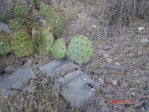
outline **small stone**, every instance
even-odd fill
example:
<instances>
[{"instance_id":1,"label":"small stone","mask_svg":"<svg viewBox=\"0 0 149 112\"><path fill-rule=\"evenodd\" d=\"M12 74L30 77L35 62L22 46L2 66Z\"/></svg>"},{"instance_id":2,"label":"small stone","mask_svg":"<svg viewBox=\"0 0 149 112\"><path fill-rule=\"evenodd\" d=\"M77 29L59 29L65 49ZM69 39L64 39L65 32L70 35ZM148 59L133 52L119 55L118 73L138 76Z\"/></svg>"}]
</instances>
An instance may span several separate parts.
<instances>
[{"instance_id":1,"label":"small stone","mask_svg":"<svg viewBox=\"0 0 149 112\"><path fill-rule=\"evenodd\" d=\"M149 44L149 40L147 39L140 39L140 43L141 43L145 45Z\"/></svg>"},{"instance_id":2,"label":"small stone","mask_svg":"<svg viewBox=\"0 0 149 112\"><path fill-rule=\"evenodd\" d=\"M112 59L110 58L108 54L103 54L103 57L109 62L107 63L112 63Z\"/></svg>"},{"instance_id":3,"label":"small stone","mask_svg":"<svg viewBox=\"0 0 149 112\"><path fill-rule=\"evenodd\" d=\"M8 25L2 22L0 22L0 29L4 31L9 34L10 33L11 33L10 29L9 29Z\"/></svg>"},{"instance_id":4,"label":"small stone","mask_svg":"<svg viewBox=\"0 0 149 112\"><path fill-rule=\"evenodd\" d=\"M5 68L5 72L8 74L10 74L14 71L14 67L12 66L8 66Z\"/></svg>"},{"instance_id":5,"label":"small stone","mask_svg":"<svg viewBox=\"0 0 149 112\"><path fill-rule=\"evenodd\" d=\"M145 102L143 101L139 101L133 106L136 108L142 106L142 104Z\"/></svg>"},{"instance_id":6,"label":"small stone","mask_svg":"<svg viewBox=\"0 0 149 112\"><path fill-rule=\"evenodd\" d=\"M104 80L103 79L99 77L98 79L100 84L104 84Z\"/></svg>"},{"instance_id":7,"label":"small stone","mask_svg":"<svg viewBox=\"0 0 149 112\"><path fill-rule=\"evenodd\" d=\"M98 27L96 25L92 25L93 29L94 28Z\"/></svg>"},{"instance_id":8,"label":"small stone","mask_svg":"<svg viewBox=\"0 0 149 112\"><path fill-rule=\"evenodd\" d=\"M124 70L124 68L120 65L113 64L109 64L105 67L108 69L114 70L112 69L119 71L119 72L123 72Z\"/></svg>"},{"instance_id":9,"label":"small stone","mask_svg":"<svg viewBox=\"0 0 149 112\"><path fill-rule=\"evenodd\" d=\"M138 31L142 31L146 28L143 27L138 27Z\"/></svg>"},{"instance_id":10,"label":"small stone","mask_svg":"<svg viewBox=\"0 0 149 112\"><path fill-rule=\"evenodd\" d=\"M102 93L106 94L110 94L112 90L110 88L106 87L102 87L101 89Z\"/></svg>"},{"instance_id":11,"label":"small stone","mask_svg":"<svg viewBox=\"0 0 149 112\"><path fill-rule=\"evenodd\" d=\"M100 105L103 106L105 105L105 100L104 99L100 99Z\"/></svg>"},{"instance_id":12,"label":"small stone","mask_svg":"<svg viewBox=\"0 0 149 112\"><path fill-rule=\"evenodd\" d=\"M117 84L117 80L112 80L112 83L115 87Z\"/></svg>"}]
</instances>

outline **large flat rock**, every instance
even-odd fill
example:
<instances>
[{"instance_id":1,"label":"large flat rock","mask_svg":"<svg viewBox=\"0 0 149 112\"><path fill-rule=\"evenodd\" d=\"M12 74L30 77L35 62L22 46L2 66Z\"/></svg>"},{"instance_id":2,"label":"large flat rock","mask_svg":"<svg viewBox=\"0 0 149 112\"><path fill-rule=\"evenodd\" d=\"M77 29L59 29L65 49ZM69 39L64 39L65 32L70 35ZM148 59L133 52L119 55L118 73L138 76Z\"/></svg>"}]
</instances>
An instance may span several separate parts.
<instances>
[{"instance_id":1,"label":"large flat rock","mask_svg":"<svg viewBox=\"0 0 149 112\"><path fill-rule=\"evenodd\" d=\"M94 93L90 91L81 89L73 86L67 86L63 87L63 88L61 92L61 93L65 100L69 102L70 103L72 107L79 108L80 108L88 104L96 99L96 97Z\"/></svg>"},{"instance_id":2,"label":"large flat rock","mask_svg":"<svg viewBox=\"0 0 149 112\"><path fill-rule=\"evenodd\" d=\"M0 82L0 86L2 89L1 90L3 95L6 96L10 93L9 89L11 88L15 88L20 89L23 84L23 82L24 82L28 79L33 77L34 75L34 71L33 73L32 69L28 68L23 68L19 69L14 72L4 79L1 79Z\"/></svg>"}]
</instances>

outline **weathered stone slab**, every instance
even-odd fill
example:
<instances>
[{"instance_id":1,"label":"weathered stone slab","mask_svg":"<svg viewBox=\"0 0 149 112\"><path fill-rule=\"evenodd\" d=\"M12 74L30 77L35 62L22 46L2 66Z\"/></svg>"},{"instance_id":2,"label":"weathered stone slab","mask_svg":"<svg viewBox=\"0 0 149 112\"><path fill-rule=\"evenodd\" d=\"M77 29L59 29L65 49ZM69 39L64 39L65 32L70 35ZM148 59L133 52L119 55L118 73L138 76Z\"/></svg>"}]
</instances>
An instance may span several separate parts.
<instances>
[{"instance_id":1,"label":"weathered stone slab","mask_svg":"<svg viewBox=\"0 0 149 112\"><path fill-rule=\"evenodd\" d=\"M0 87L2 88L1 91L2 89L2 93L5 97L6 96L9 94L9 89L13 87L14 88L20 89L23 84L23 82L24 82L28 79L33 77L34 75L34 71L33 73L32 69L28 68L22 68L20 69L19 69L14 72L7 77L8 78L2 79L0 81Z\"/></svg>"},{"instance_id":2,"label":"weathered stone slab","mask_svg":"<svg viewBox=\"0 0 149 112\"><path fill-rule=\"evenodd\" d=\"M79 68L79 67L73 63L66 60L65 62L65 60L59 61L55 60L47 64L40 67L39 68L42 72L49 76L53 78L57 78L71 72L76 71L74 70Z\"/></svg>"},{"instance_id":3,"label":"weathered stone slab","mask_svg":"<svg viewBox=\"0 0 149 112\"><path fill-rule=\"evenodd\" d=\"M72 86L83 89L87 90L86 89L89 91L93 91L99 87L98 84L95 83L90 77L85 74L82 74L81 76L72 81L67 85Z\"/></svg>"},{"instance_id":4,"label":"weathered stone slab","mask_svg":"<svg viewBox=\"0 0 149 112\"><path fill-rule=\"evenodd\" d=\"M96 99L96 97L94 93L90 91L81 89L80 88L68 85L64 87L63 86L61 93L65 100L69 102L71 105L72 106L76 108L80 108L88 104Z\"/></svg>"},{"instance_id":5,"label":"weathered stone slab","mask_svg":"<svg viewBox=\"0 0 149 112\"><path fill-rule=\"evenodd\" d=\"M67 74L67 75L64 76L59 78L57 82L61 87L62 85L62 87L66 85L77 78L81 75L85 73L79 70L76 71L72 72Z\"/></svg>"},{"instance_id":6,"label":"weathered stone slab","mask_svg":"<svg viewBox=\"0 0 149 112\"><path fill-rule=\"evenodd\" d=\"M53 78L54 76L55 78L55 74L58 72L57 69L60 65L61 67L61 63L63 62L55 60L49 63L39 67L39 68L41 71L43 73Z\"/></svg>"}]
</instances>

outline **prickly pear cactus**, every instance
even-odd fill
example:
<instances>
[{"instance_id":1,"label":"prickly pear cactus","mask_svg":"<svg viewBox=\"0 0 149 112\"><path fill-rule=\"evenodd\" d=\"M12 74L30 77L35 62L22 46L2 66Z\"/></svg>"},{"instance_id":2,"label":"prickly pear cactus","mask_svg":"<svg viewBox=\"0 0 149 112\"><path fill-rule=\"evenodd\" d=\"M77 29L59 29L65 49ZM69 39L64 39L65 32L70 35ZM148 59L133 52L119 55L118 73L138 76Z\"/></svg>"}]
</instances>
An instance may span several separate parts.
<instances>
[{"instance_id":1,"label":"prickly pear cactus","mask_svg":"<svg viewBox=\"0 0 149 112\"><path fill-rule=\"evenodd\" d=\"M54 31L54 35L58 38L60 38L61 37L63 32L64 32L65 20L65 16L63 12L60 12L58 15L57 21L56 22L56 26Z\"/></svg>"},{"instance_id":2,"label":"prickly pear cactus","mask_svg":"<svg viewBox=\"0 0 149 112\"><path fill-rule=\"evenodd\" d=\"M46 13L45 12L46 20L48 24L52 31L55 27L56 21L56 13L54 9L55 8L53 8L50 6L49 5L45 11Z\"/></svg>"},{"instance_id":3,"label":"prickly pear cactus","mask_svg":"<svg viewBox=\"0 0 149 112\"><path fill-rule=\"evenodd\" d=\"M46 29L41 29L41 30L39 34L38 41L37 39L38 43L37 41L38 46L37 51L38 49L39 54L44 55L48 55L50 52L52 47L53 41L53 35L50 33L52 32L50 32Z\"/></svg>"},{"instance_id":4,"label":"prickly pear cactus","mask_svg":"<svg viewBox=\"0 0 149 112\"><path fill-rule=\"evenodd\" d=\"M23 57L28 56L33 53L33 45L32 38L26 33L28 32L23 31L21 32L19 32L15 34L11 41L11 49L13 50L14 54L20 57Z\"/></svg>"},{"instance_id":5,"label":"prickly pear cactus","mask_svg":"<svg viewBox=\"0 0 149 112\"><path fill-rule=\"evenodd\" d=\"M22 30L26 29L25 23L28 21L24 18L20 17L17 17L15 18L9 22L9 25L10 29L17 30Z\"/></svg>"},{"instance_id":6,"label":"prickly pear cactus","mask_svg":"<svg viewBox=\"0 0 149 112\"><path fill-rule=\"evenodd\" d=\"M0 55L2 55L6 54L10 52L10 45L7 37L0 36Z\"/></svg>"},{"instance_id":7,"label":"prickly pear cactus","mask_svg":"<svg viewBox=\"0 0 149 112\"><path fill-rule=\"evenodd\" d=\"M15 7L15 8L13 12L14 16L21 15L26 15L30 12L29 11L27 6L19 6Z\"/></svg>"},{"instance_id":8,"label":"prickly pear cactus","mask_svg":"<svg viewBox=\"0 0 149 112\"><path fill-rule=\"evenodd\" d=\"M81 35L79 35L74 37L71 39L71 40L70 44L69 44L67 53L68 57L77 63L81 64L89 62L93 54L93 50L92 43L88 38Z\"/></svg>"},{"instance_id":9,"label":"prickly pear cactus","mask_svg":"<svg viewBox=\"0 0 149 112\"><path fill-rule=\"evenodd\" d=\"M47 8L45 4L46 3L40 2L39 6L39 10L41 14L45 15L46 14L46 10Z\"/></svg>"},{"instance_id":10,"label":"prickly pear cactus","mask_svg":"<svg viewBox=\"0 0 149 112\"><path fill-rule=\"evenodd\" d=\"M66 46L65 42L63 38L58 38L60 39L57 39L52 48L52 52L51 52L54 58L57 59L61 59L65 57L66 53Z\"/></svg>"}]
</instances>

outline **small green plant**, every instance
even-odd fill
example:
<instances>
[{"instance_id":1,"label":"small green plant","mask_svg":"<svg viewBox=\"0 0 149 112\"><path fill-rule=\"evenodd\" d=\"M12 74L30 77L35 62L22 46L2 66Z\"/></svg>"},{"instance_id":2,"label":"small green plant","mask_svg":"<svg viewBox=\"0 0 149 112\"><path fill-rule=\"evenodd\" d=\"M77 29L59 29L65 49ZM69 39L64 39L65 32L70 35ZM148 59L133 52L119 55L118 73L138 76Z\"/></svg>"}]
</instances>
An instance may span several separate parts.
<instances>
[{"instance_id":1,"label":"small green plant","mask_svg":"<svg viewBox=\"0 0 149 112\"><path fill-rule=\"evenodd\" d=\"M51 52L54 58L57 59L63 59L66 55L66 46L65 42L63 38L58 38L60 39L57 39L52 48L52 52Z\"/></svg>"},{"instance_id":2,"label":"small green plant","mask_svg":"<svg viewBox=\"0 0 149 112\"><path fill-rule=\"evenodd\" d=\"M56 25L54 31L54 35L57 37L55 38L60 38L61 37L63 32L64 32L65 24L65 16L63 11L59 13L57 17Z\"/></svg>"},{"instance_id":3,"label":"small green plant","mask_svg":"<svg viewBox=\"0 0 149 112\"><path fill-rule=\"evenodd\" d=\"M10 45L7 37L5 36L0 36L0 55L4 55L10 52Z\"/></svg>"},{"instance_id":4,"label":"small green plant","mask_svg":"<svg viewBox=\"0 0 149 112\"><path fill-rule=\"evenodd\" d=\"M37 46L37 51L38 51L40 55L48 55L50 53L52 46L54 39L53 41L53 36L51 32L48 31L48 29L42 28L41 29L39 33L39 36L37 37L38 39L37 40L38 48Z\"/></svg>"},{"instance_id":5,"label":"small green plant","mask_svg":"<svg viewBox=\"0 0 149 112\"><path fill-rule=\"evenodd\" d=\"M49 5L45 11L46 13L45 12L46 20L51 30L53 30L55 28L56 20L56 12L53 7L50 6Z\"/></svg>"},{"instance_id":6,"label":"small green plant","mask_svg":"<svg viewBox=\"0 0 149 112\"><path fill-rule=\"evenodd\" d=\"M31 36L26 32L25 31L21 31L19 32L18 32L15 34L11 40L11 48L15 55L20 56L18 57L23 57L28 56L33 53L33 44Z\"/></svg>"},{"instance_id":7,"label":"small green plant","mask_svg":"<svg viewBox=\"0 0 149 112\"><path fill-rule=\"evenodd\" d=\"M89 62L93 54L93 50L92 43L88 38L81 35L79 35L72 37L72 38L68 47L68 49L67 53L68 57L77 63L81 64Z\"/></svg>"}]
</instances>

